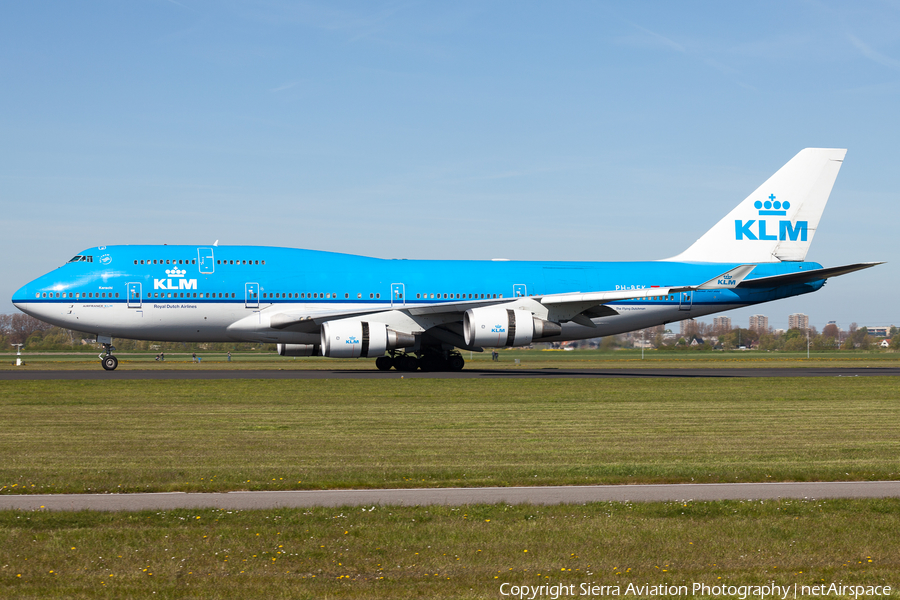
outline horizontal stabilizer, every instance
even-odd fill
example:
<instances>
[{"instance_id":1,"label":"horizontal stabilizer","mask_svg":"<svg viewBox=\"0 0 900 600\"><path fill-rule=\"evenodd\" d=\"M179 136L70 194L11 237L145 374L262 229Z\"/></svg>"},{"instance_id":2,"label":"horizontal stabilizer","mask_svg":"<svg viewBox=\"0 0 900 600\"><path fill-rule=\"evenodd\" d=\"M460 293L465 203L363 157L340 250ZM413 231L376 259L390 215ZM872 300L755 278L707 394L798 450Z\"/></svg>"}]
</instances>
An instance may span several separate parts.
<instances>
[{"instance_id":1,"label":"horizontal stabilizer","mask_svg":"<svg viewBox=\"0 0 900 600\"><path fill-rule=\"evenodd\" d=\"M799 284L822 280L872 267L884 263L883 262L874 262L860 263L849 265L798 272L759 278L755 279L745 280L738 286L742 288L767 288L792 284Z\"/></svg>"}]
</instances>

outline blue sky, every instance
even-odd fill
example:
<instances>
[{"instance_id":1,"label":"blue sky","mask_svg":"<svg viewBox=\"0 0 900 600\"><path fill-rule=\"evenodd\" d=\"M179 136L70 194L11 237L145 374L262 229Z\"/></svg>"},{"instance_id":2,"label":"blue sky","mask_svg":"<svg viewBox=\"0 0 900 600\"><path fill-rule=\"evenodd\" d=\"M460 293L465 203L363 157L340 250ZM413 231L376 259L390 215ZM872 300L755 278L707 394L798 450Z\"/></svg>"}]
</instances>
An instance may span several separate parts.
<instances>
[{"instance_id":1,"label":"blue sky","mask_svg":"<svg viewBox=\"0 0 900 600\"><path fill-rule=\"evenodd\" d=\"M0 199L4 220L1 311L14 312L10 295L20 286L90 246L130 243L281 245L389 257L557 260L639 260L665 258L681 252L804 146L841 147L850 149L808 257L826 266L882 259L889 264L832 280L819 293L731 313L736 325L746 326L748 315L762 311L774 327L786 327L788 313L807 312L813 324L900 324L897 281L900 102L900 2L789 2L531 2L225 2L154 0L141 2L8 2L0 6Z\"/></svg>"}]
</instances>

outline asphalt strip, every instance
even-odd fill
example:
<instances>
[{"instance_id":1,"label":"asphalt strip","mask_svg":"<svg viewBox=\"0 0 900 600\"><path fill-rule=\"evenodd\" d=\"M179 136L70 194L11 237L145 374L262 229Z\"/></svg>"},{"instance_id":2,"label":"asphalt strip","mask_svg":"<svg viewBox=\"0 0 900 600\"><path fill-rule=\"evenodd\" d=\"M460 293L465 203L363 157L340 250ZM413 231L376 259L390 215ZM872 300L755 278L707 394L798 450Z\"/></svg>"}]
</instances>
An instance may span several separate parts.
<instances>
[{"instance_id":1,"label":"asphalt strip","mask_svg":"<svg viewBox=\"0 0 900 600\"><path fill-rule=\"evenodd\" d=\"M290 508L390 505L401 506L493 504L536 504L540 505L579 504L591 502L641 502L791 499L880 498L900 498L900 481L867 481L863 482L803 482L573 486L335 490L267 491L244 491L221 493L150 493L114 494L0 495L0 510L103 511L127 511L193 509L258 510Z\"/></svg>"}]
</instances>

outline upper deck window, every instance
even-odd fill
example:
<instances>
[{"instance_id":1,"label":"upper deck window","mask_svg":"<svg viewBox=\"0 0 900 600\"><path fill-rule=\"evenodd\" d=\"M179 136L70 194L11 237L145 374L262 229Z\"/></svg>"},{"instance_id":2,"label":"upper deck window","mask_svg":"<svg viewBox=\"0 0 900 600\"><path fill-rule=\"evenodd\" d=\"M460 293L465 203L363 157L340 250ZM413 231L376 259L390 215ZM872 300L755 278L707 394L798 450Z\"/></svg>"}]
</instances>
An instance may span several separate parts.
<instances>
[{"instance_id":1,"label":"upper deck window","mask_svg":"<svg viewBox=\"0 0 900 600\"><path fill-rule=\"evenodd\" d=\"M68 261L68 263L79 262L93 262L93 257L89 255L77 255Z\"/></svg>"}]
</instances>

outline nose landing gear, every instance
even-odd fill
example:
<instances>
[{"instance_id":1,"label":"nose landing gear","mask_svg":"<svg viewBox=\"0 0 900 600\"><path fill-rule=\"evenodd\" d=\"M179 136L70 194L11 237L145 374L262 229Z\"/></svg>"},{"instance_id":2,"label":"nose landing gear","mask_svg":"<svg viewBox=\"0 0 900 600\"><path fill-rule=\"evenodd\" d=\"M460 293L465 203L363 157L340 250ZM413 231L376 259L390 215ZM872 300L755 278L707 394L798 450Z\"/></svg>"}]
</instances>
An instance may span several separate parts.
<instances>
[{"instance_id":1,"label":"nose landing gear","mask_svg":"<svg viewBox=\"0 0 900 600\"><path fill-rule=\"evenodd\" d=\"M103 346L105 350L105 355L100 353L101 364L104 369L108 371L112 371L116 369L118 365L118 360L112 353L116 348L109 343L104 343Z\"/></svg>"}]
</instances>

